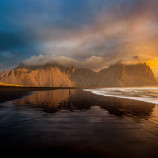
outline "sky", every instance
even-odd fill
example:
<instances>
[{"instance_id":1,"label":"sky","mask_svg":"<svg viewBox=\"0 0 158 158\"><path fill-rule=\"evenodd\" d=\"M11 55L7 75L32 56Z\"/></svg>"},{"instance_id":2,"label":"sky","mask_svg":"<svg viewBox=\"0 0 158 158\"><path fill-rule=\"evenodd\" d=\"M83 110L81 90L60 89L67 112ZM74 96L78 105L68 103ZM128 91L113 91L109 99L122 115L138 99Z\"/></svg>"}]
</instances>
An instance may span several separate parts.
<instances>
[{"instance_id":1,"label":"sky","mask_svg":"<svg viewBox=\"0 0 158 158\"><path fill-rule=\"evenodd\" d=\"M62 65L75 65L79 67L87 67L97 71L112 64L119 62L127 64L135 64L140 62L144 63L145 62L151 67L156 75L158 75L158 0L0 0L0 72L6 69L10 69L15 68L18 64L22 62L29 65L39 65L51 62L57 62Z\"/></svg>"}]
</instances>

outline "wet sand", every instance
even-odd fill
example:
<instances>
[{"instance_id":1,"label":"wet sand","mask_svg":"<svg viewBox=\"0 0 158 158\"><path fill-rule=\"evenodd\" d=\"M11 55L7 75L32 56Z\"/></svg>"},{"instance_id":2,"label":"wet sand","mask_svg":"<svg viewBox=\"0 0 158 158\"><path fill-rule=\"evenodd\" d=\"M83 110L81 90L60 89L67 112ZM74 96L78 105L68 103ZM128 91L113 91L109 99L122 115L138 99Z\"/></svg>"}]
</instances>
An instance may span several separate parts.
<instances>
[{"instance_id":1,"label":"wet sand","mask_svg":"<svg viewBox=\"0 0 158 158\"><path fill-rule=\"evenodd\" d=\"M158 156L158 111L157 105L152 104L139 101L108 97L100 96L78 89L73 89L70 91L66 89L34 91L30 89L17 89L15 88L9 89L0 89L0 144L0 151L17 153L22 152L26 153L33 152L37 154L43 153L46 154L50 153L54 156L63 157L122 157L141 158L139 157L149 158Z\"/></svg>"}]
</instances>

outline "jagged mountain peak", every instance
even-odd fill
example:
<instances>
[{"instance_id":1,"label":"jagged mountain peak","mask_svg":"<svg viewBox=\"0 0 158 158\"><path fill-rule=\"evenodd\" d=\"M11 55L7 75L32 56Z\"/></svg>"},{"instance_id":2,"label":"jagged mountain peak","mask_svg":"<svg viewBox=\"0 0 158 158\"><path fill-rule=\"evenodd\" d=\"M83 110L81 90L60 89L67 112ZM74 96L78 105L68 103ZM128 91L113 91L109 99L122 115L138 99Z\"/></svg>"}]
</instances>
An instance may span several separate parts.
<instances>
[{"instance_id":1,"label":"jagged mountain peak","mask_svg":"<svg viewBox=\"0 0 158 158\"><path fill-rule=\"evenodd\" d=\"M3 72L0 76L0 81L4 83L15 84L27 86L52 87L69 87L73 86L73 82L70 81L67 74L62 71L61 69L65 69L64 67L50 64L48 64L40 66L28 66L24 64L20 64L17 68L9 71Z\"/></svg>"},{"instance_id":2,"label":"jagged mountain peak","mask_svg":"<svg viewBox=\"0 0 158 158\"><path fill-rule=\"evenodd\" d=\"M31 70L42 69L46 69L54 67L57 67L61 69L64 69L65 67L56 63L57 62L52 62L54 63L49 63L42 65L28 65L24 63L20 63L16 69L26 69Z\"/></svg>"},{"instance_id":3,"label":"jagged mountain peak","mask_svg":"<svg viewBox=\"0 0 158 158\"><path fill-rule=\"evenodd\" d=\"M22 85L31 86L56 86L60 87L67 86L92 87L106 87L131 86L146 86L157 85L156 80L154 75L152 71L149 66L145 63L141 63L133 65L126 65L122 63L117 63L113 65L98 72L95 72L88 68L77 68L74 66L65 67L57 64L58 63L49 63L44 65L34 66L28 66L23 63L21 63L16 69L9 71L4 71L0 76L0 81L6 83Z\"/></svg>"}]
</instances>

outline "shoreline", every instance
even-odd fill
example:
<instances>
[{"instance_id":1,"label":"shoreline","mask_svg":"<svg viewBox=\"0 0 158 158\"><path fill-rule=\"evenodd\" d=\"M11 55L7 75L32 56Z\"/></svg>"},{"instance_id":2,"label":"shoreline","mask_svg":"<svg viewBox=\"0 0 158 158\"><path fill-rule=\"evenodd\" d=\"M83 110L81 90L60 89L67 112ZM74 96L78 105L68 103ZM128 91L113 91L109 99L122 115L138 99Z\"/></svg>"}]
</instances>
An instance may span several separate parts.
<instances>
[{"instance_id":1,"label":"shoreline","mask_svg":"<svg viewBox=\"0 0 158 158\"><path fill-rule=\"evenodd\" d=\"M113 87L115 86L100 87L90 87L86 86L82 87L78 87L74 86L70 87L49 87L41 86L37 87L29 86L18 85L6 84L2 85L4 84L0 84L0 88L15 88L32 89L30 88L37 89L71 89L69 88L74 89L96 89L111 88L126 88L124 89L129 88L158 88L158 85L148 86L128 86L130 87L125 86L121 86Z\"/></svg>"},{"instance_id":2,"label":"shoreline","mask_svg":"<svg viewBox=\"0 0 158 158\"><path fill-rule=\"evenodd\" d=\"M157 105L158 103L151 100L143 100L147 98L143 98L135 97L126 96L108 95L95 92L94 93L95 89L99 89L97 88L91 87L92 88L84 87L29 87L7 86L0 86L0 103L1 103L5 101L9 101L11 99L9 98L14 98L14 96L19 96L18 99L19 97L25 95L30 93L28 92L37 91L41 91L58 90L66 89L69 90L78 89L89 92L98 96L100 96L112 98L116 98L126 100L132 100L146 103L155 104ZM122 88L127 89L134 88L139 89L144 88L149 89L151 88L158 89L158 87L110 87L111 90L111 88L121 89ZM101 87L103 88L98 88L100 89L109 88L109 87ZM11 96L9 95L12 94Z\"/></svg>"},{"instance_id":3,"label":"shoreline","mask_svg":"<svg viewBox=\"0 0 158 158\"><path fill-rule=\"evenodd\" d=\"M114 88L109 88L93 89L85 89L83 90L88 91L96 95L100 95L100 96L116 98L131 100L139 101L147 103L156 104L156 105L158 104L158 100L157 97L154 96L157 95L158 87L125 87L127 88L122 87L120 88L116 87Z\"/></svg>"},{"instance_id":4,"label":"shoreline","mask_svg":"<svg viewBox=\"0 0 158 158\"><path fill-rule=\"evenodd\" d=\"M119 96L112 95L108 95L96 93L92 91L88 91L96 95L101 96L113 98L125 99L130 100L138 101L142 102L147 103L158 105L158 102L151 101L147 100L143 100L147 98L133 97Z\"/></svg>"}]
</instances>

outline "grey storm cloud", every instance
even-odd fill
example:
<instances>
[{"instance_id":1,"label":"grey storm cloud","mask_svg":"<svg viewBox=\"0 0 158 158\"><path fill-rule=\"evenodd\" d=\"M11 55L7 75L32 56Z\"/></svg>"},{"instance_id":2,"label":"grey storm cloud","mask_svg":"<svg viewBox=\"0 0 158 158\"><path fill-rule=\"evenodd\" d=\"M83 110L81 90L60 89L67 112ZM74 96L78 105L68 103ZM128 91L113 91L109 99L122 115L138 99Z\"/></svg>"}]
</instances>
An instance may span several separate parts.
<instances>
[{"instance_id":1,"label":"grey storm cloud","mask_svg":"<svg viewBox=\"0 0 158 158\"><path fill-rule=\"evenodd\" d=\"M157 44L158 40L158 9L158 0L98 0L49 0L45 1L41 0L23 0L25 1L17 0L14 3L10 0L5 1L0 3L0 16L1 20L0 25L0 55L1 67L9 66L16 65L21 62L21 59L30 64L42 64L50 60L56 60L60 63L75 64L80 66L89 67L95 70L101 69L119 61L130 63L143 62L157 58L157 54L158 48Z\"/></svg>"}]
</instances>

